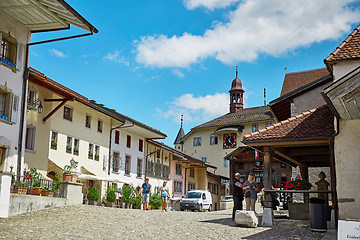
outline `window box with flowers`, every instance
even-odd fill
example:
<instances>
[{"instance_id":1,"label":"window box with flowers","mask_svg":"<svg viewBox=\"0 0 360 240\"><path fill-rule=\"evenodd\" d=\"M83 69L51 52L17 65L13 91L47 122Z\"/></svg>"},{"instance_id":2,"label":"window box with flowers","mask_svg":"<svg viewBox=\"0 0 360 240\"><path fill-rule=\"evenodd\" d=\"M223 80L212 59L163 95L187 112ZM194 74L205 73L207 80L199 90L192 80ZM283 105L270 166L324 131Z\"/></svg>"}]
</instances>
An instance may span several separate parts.
<instances>
[{"instance_id":1,"label":"window box with flowers","mask_svg":"<svg viewBox=\"0 0 360 240\"><path fill-rule=\"evenodd\" d=\"M95 160L99 160L99 155L97 154L95 154Z\"/></svg>"},{"instance_id":2,"label":"window box with flowers","mask_svg":"<svg viewBox=\"0 0 360 240\"><path fill-rule=\"evenodd\" d=\"M51 149L56 150L57 150L57 143L52 141L51 144Z\"/></svg>"},{"instance_id":3,"label":"window box with flowers","mask_svg":"<svg viewBox=\"0 0 360 240\"><path fill-rule=\"evenodd\" d=\"M74 147L74 151L73 154L78 156L79 154L79 149L75 148Z\"/></svg>"},{"instance_id":4,"label":"window box with flowers","mask_svg":"<svg viewBox=\"0 0 360 240\"><path fill-rule=\"evenodd\" d=\"M91 159L93 159L93 153L89 152L88 154L88 158Z\"/></svg>"},{"instance_id":5,"label":"window box with flowers","mask_svg":"<svg viewBox=\"0 0 360 240\"><path fill-rule=\"evenodd\" d=\"M310 180L300 179L302 178L298 178L294 179L287 181L285 186L285 190L309 190L312 186L312 184L308 181Z\"/></svg>"},{"instance_id":6,"label":"window box with flowers","mask_svg":"<svg viewBox=\"0 0 360 240\"><path fill-rule=\"evenodd\" d=\"M71 153L72 148L69 146L67 146L66 149L66 153Z\"/></svg>"}]
</instances>

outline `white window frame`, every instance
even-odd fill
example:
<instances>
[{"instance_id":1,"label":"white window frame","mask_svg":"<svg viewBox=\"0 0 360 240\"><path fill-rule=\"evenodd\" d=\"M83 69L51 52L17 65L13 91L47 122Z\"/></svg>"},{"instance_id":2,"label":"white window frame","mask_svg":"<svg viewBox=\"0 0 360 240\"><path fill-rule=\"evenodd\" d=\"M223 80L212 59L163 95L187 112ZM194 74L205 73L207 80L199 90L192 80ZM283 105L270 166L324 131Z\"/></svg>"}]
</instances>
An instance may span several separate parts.
<instances>
[{"instance_id":1,"label":"white window frame","mask_svg":"<svg viewBox=\"0 0 360 240\"><path fill-rule=\"evenodd\" d=\"M90 114L86 114L85 119L85 127L91 129L91 118L92 118ZM89 116L89 120L88 122L88 118ZM87 123L89 123L88 125L87 127Z\"/></svg>"},{"instance_id":2,"label":"white window frame","mask_svg":"<svg viewBox=\"0 0 360 240\"><path fill-rule=\"evenodd\" d=\"M201 146L201 137L194 137L193 140L193 146Z\"/></svg>"},{"instance_id":3,"label":"white window frame","mask_svg":"<svg viewBox=\"0 0 360 240\"><path fill-rule=\"evenodd\" d=\"M103 120L102 119L98 119L97 130L97 132L102 133L103 131Z\"/></svg>"},{"instance_id":4,"label":"white window frame","mask_svg":"<svg viewBox=\"0 0 360 240\"><path fill-rule=\"evenodd\" d=\"M210 145L217 145L219 141L217 140L219 140L218 136L210 136Z\"/></svg>"}]
</instances>

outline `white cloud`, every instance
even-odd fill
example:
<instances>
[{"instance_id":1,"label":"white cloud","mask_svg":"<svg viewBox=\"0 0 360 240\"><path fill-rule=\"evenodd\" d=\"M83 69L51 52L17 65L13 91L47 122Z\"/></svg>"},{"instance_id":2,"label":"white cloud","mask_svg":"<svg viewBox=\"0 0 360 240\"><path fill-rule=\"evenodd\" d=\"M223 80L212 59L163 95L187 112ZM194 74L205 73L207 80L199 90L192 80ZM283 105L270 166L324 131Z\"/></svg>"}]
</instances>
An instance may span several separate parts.
<instances>
[{"instance_id":1,"label":"white cloud","mask_svg":"<svg viewBox=\"0 0 360 240\"><path fill-rule=\"evenodd\" d=\"M115 50L115 51L112 52L114 53L109 53L105 56L102 58L104 59L112 61L116 63L124 64L124 65L128 66L130 65L129 60L128 62L124 56L120 56L120 51Z\"/></svg>"},{"instance_id":2,"label":"white cloud","mask_svg":"<svg viewBox=\"0 0 360 240\"><path fill-rule=\"evenodd\" d=\"M178 69L173 69L172 72L174 74L180 78L184 78L184 76L185 76L183 72L182 72Z\"/></svg>"},{"instance_id":3,"label":"white cloud","mask_svg":"<svg viewBox=\"0 0 360 240\"><path fill-rule=\"evenodd\" d=\"M63 58L67 57L64 53L56 49L52 48L53 49L49 49L50 54L51 54L57 57Z\"/></svg>"},{"instance_id":4,"label":"white cloud","mask_svg":"<svg viewBox=\"0 0 360 240\"><path fill-rule=\"evenodd\" d=\"M213 95L200 96L196 97L192 94L185 94L177 98L169 104L168 110L164 111L160 109L156 109L159 115L165 118L170 118L177 122L180 115L183 114L187 122L206 121L217 116L225 114L229 111L229 98L227 93L217 93Z\"/></svg>"},{"instance_id":5,"label":"white cloud","mask_svg":"<svg viewBox=\"0 0 360 240\"><path fill-rule=\"evenodd\" d=\"M349 33L351 29L351 24L359 21L360 9L348 7L349 3L355 2L355 0L293 0L289 1L279 0L244 0L236 6L236 10L227 12L228 22L214 22L211 29L207 29L203 35L194 35L190 33L184 33L180 36L175 35L170 37L165 35L143 36L141 40L135 43L137 55L136 61L149 67L173 67L182 68L209 58L214 58L226 64L233 64L243 61L250 62L256 60L259 54L265 54L276 56L295 50L300 47L306 47L313 43L329 39L337 39L345 33ZM201 3L205 6L204 2L209 0L197 1L185 1L192 6L197 6ZM214 7L219 6L214 3Z\"/></svg>"},{"instance_id":6,"label":"white cloud","mask_svg":"<svg viewBox=\"0 0 360 240\"><path fill-rule=\"evenodd\" d=\"M228 6L234 3L240 1L238 0L183 0L184 4L187 9L192 10L198 7L204 7L210 10L214 10L216 8L223 8Z\"/></svg>"}]
</instances>

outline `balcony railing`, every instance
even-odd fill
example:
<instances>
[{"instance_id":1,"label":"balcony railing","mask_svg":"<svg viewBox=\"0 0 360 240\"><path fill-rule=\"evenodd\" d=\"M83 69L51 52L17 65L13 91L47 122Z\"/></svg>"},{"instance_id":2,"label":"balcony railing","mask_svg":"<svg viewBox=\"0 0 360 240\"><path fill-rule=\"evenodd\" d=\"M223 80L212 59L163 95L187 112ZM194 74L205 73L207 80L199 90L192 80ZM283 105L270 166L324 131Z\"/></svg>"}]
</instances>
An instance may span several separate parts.
<instances>
[{"instance_id":1,"label":"balcony railing","mask_svg":"<svg viewBox=\"0 0 360 240\"><path fill-rule=\"evenodd\" d=\"M22 176L14 175L12 177L11 189L11 193L25 194L32 195L40 196L57 197L65 197L60 194L60 191L62 183L58 181L49 180L42 178L34 178L26 176Z\"/></svg>"}]
</instances>

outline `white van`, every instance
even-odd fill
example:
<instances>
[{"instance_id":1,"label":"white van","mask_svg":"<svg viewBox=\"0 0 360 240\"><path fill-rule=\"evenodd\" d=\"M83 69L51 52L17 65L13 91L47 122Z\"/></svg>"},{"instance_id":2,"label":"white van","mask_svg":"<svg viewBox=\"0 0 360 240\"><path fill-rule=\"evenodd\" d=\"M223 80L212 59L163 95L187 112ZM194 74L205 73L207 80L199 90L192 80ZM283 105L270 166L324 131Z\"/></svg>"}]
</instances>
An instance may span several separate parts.
<instances>
[{"instance_id":1,"label":"white van","mask_svg":"<svg viewBox=\"0 0 360 240\"><path fill-rule=\"evenodd\" d=\"M211 211L212 209L212 200L211 193L207 191L203 190L194 190L187 192L182 198L180 201L180 209L181 211L188 210L200 210L198 211L206 210Z\"/></svg>"}]
</instances>

